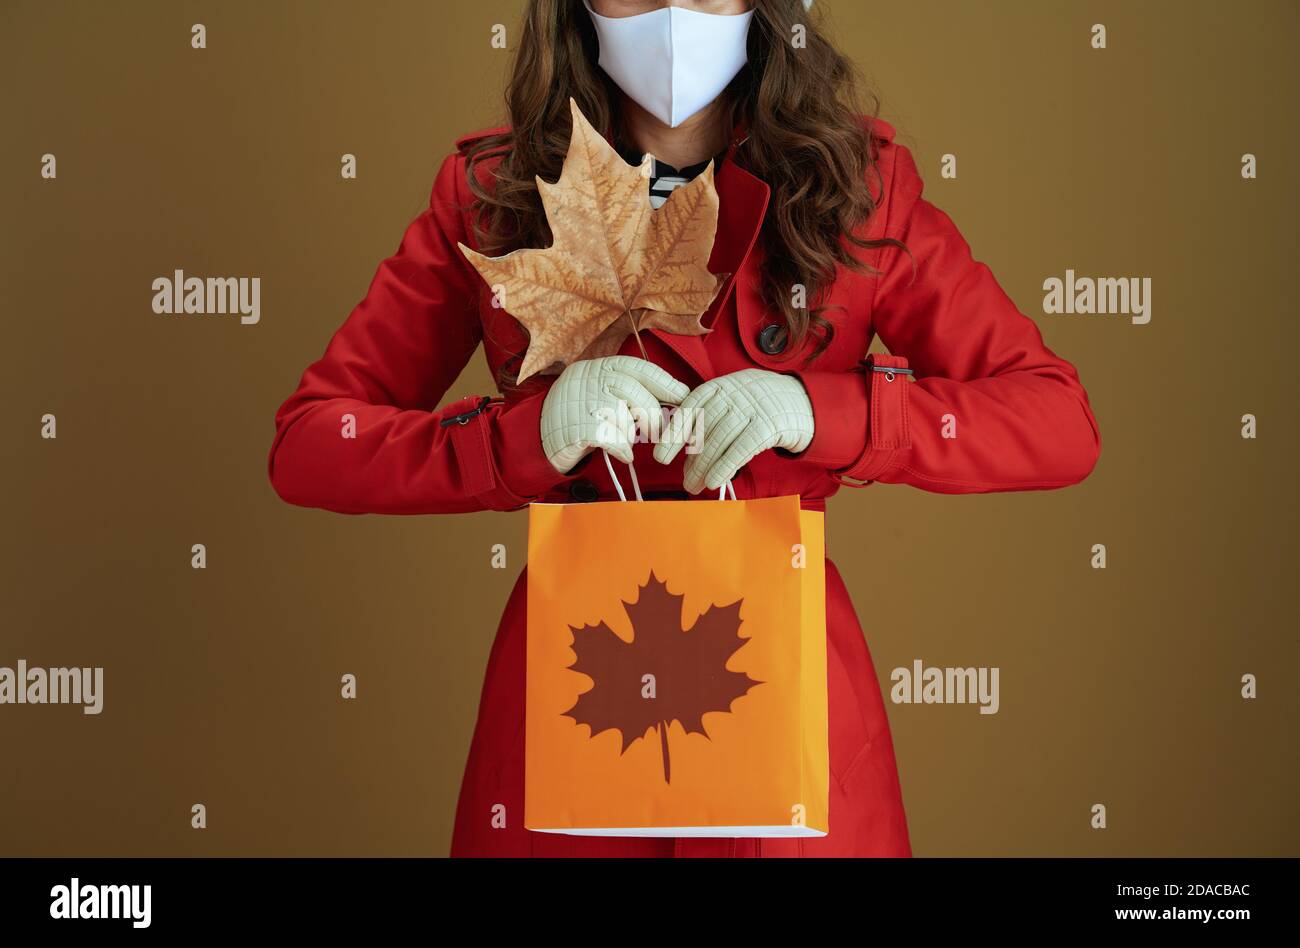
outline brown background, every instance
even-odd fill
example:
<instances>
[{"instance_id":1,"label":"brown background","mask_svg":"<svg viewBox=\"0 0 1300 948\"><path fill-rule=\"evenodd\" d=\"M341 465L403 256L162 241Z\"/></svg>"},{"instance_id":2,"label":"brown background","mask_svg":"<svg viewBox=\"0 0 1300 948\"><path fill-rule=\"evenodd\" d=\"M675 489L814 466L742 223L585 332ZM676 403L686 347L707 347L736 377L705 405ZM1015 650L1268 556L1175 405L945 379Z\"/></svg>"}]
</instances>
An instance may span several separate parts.
<instances>
[{"instance_id":1,"label":"brown background","mask_svg":"<svg viewBox=\"0 0 1300 948\"><path fill-rule=\"evenodd\" d=\"M0 664L106 666L105 713L95 718L69 706L0 706L0 854L444 854L495 622L525 555L524 514L429 518L351 517L283 505L265 477L273 414L425 202L436 166L458 134L498 122L506 53L490 48L491 24L516 25L520 2L5 2L0 8L3 144L0 153L4 544L0 553ZM1296 666L1295 319L1297 7L1293 2L824 2L839 39L883 92L883 112L915 152L932 200L947 210L1055 350L1076 362L1103 429L1102 461L1083 486L1049 493L949 497L882 485L831 501L828 549L849 582L881 677L912 663L1001 667L1001 713L982 717L973 706L888 706L917 855L1299 854ZM199 276L261 276L262 322L154 316L150 281L178 268ZM1153 320L1041 316L1042 281L1070 267L1082 275L1152 277ZM447 398L491 390L477 358ZM1242 153L1259 155L1260 180L1240 179ZM509 570L488 568L492 543L510 548ZM360 699L340 700L339 677L358 675ZM1089 829L1089 806L1107 804L1109 829ZM209 829L189 829L189 807L207 804ZM358 155L359 180L340 179L339 157ZM42 413L58 415L58 440L38 437ZM940 155L958 155L958 180L939 178ZM1244 412L1260 417L1258 441L1239 437ZM1089 568L1091 544L1108 545L1109 569ZM1108 26L1109 49L1090 49L1090 26ZM208 569L190 569L191 544L207 544ZM1260 698L1243 701L1239 680L1258 674ZM194 22L208 25L208 49L189 48ZM58 156L58 180L39 177L44 152Z\"/></svg>"}]
</instances>

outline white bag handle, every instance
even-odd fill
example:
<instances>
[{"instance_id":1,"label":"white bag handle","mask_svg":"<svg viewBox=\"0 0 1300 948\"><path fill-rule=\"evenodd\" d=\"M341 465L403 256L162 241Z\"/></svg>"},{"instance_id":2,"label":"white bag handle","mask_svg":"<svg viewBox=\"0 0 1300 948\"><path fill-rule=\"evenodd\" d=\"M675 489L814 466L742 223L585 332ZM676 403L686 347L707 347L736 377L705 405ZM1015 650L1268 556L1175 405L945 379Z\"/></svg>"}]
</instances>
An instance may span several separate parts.
<instances>
[{"instance_id":1,"label":"white bag handle","mask_svg":"<svg viewBox=\"0 0 1300 948\"><path fill-rule=\"evenodd\" d=\"M614 486L620 500L626 502L627 498L623 488L615 472L608 452L602 449L604 460ZM643 498L633 463L628 462L628 466L636 500L641 502ZM738 500L731 480L727 480L719 490L719 500L725 500L727 492L730 492L730 499Z\"/></svg>"}]
</instances>

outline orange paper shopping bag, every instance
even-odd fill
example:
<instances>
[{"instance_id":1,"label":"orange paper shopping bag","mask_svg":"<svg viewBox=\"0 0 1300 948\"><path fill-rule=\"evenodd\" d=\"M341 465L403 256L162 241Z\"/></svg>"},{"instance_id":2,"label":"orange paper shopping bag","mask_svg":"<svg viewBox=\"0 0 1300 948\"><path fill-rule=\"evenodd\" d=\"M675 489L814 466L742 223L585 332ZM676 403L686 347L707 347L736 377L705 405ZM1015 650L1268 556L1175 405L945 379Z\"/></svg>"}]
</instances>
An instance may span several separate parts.
<instances>
[{"instance_id":1,"label":"orange paper shopping bag","mask_svg":"<svg viewBox=\"0 0 1300 948\"><path fill-rule=\"evenodd\" d=\"M801 511L797 496L744 501L732 500L535 504L530 507L528 574L525 825L529 830L607 836L822 836L827 832L828 764L823 520L821 513Z\"/></svg>"}]
</instances>

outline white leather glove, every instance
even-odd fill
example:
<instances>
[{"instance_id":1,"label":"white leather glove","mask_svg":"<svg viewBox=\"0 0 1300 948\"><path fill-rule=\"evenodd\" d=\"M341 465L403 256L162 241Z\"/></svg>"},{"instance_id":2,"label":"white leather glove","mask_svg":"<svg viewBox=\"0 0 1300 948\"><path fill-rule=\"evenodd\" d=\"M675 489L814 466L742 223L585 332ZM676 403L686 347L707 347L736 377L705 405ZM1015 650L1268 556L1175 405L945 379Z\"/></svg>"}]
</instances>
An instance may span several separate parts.
<instances>
[{"instance_id":1,"label":"white leather glove","mask_svg":"<svg viewBox=\"0 0 1300 948\"><path fill-rule=\"evenodd\" d=\"M566 367L548 391L543 403L540 424L542 447L549 461L561 474L567 473L592 449L599 447L624 463L632 463L638 421L649 428L641 433L647 437L657 437L662 419L662 404L676 405L689 394L689 388L655 364L636 357L618 355L575 362Z\"/></svg>"},{"instance_id":2,"label":"white leather glove","mask_svg":"<svg viewBox=\"0 0 1300 948\"><path fill-rule=\"evenodd\" d=\"M796 377L758 369L747 369L707 381L682 400L653 452L657 462L671 463L683 446L688 446L683 487L694 495L704 489L717 490L760 452L777 446L797 453L807 449L815 432L812 405L801 382Z\"/></svg>"}]
</instances>

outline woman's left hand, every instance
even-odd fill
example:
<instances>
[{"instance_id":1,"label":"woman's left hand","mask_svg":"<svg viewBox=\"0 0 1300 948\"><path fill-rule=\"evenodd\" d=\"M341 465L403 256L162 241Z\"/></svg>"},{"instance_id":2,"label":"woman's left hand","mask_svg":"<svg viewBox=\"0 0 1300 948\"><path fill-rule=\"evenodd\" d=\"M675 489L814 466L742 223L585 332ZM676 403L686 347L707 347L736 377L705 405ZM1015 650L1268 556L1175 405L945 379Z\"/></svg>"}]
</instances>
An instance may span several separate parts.
<instances>
[{"instance_id":1,"label":"woman's left hand","mask_svg":"<svg viewBox=\"0 0 1300 948\"><path fill-rule=\"evenodd\" d=\"M674 413L654 451L655 460L668 465L683 447L687 448L683 487L695 495L704 489L717 490L762 450L779 447L798 454L809 446L814 433L814 418L811 403L801 382L795 377L758 369L747 369L707 381L689 393Z\"/></svg>"}]
</instances>

